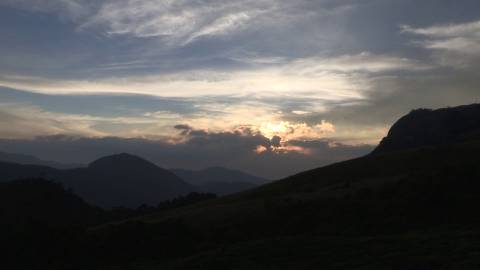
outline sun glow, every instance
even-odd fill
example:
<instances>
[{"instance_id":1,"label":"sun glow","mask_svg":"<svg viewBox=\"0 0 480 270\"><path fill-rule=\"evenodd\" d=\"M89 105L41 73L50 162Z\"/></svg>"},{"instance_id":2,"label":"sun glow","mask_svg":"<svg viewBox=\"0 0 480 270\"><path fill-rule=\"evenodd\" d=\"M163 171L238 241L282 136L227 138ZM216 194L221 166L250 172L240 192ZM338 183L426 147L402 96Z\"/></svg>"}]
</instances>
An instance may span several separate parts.
<instances>
[{"instance_id":1,"label":"sun glow","mask_svg":"<svg viewBox=\"0 0 480 270\"><path fill-rule=\"evenodd\" d=\"M282 121L277 123L267 122L260 125L259 129L260 133L266 137L271 138L277 136L281 137L283 143L290 140L298 140L317 139L325 137L327 135L335 132L335 128L333 124L324 120L321 121L321 122L315 125L310 125L306 123L293 123L286 121Z\"/></svg>"}]
</instances>

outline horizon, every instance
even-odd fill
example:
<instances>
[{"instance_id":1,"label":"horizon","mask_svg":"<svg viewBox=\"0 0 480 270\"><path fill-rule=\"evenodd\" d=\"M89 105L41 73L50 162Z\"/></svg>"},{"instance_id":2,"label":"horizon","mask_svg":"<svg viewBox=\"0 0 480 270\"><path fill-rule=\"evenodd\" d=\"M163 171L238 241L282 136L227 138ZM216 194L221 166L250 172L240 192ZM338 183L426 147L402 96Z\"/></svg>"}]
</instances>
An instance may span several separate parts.
<instances>
[{"instance_id":1,"label":"horizon","mask_svg":"<svg viewBox=\"0 0 480 270\"><path fill-rule=\"evenodd\" d=\"M121 152L137 155L165 168L201 169L218 166L234 169L270 179L278 179L306 170L361 156L371 152L398 118L417 108L438 108L479 102L480 64L480 2L473 0L451 1L376 0L360 1L304 0L292 2L279 0L242 1L224 1L102 0L8 0L0 2L0 35L5 38L0 47L0 152L21 153L56 162L86 164L100 157Z\"/></svg>"}]
</instances>

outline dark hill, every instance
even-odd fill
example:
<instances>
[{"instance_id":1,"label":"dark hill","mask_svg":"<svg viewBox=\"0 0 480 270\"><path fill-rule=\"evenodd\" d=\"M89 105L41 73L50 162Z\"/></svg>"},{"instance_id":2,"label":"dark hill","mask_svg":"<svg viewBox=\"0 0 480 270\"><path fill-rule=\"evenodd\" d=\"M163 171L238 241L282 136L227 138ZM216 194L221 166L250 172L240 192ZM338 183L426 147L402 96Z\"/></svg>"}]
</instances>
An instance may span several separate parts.
<instances>
[{"instance_id":1,"label":"dark hill","mask_svg":"<svg viewBox=\"0 0 480 270\"><path fill-rule=\"evenodd\" d=\"M426 146L443 145L480 138L480 104L468 105L450 108L436 109L438 110L422 109L414 110L401 118L392 126L388 134L373 152L373 154L377 154L406 149L416 148Z\"/></svg>"},{"instance_id":2,"label":"dark hill","mask_svg":"<svg viewBox=\"0 0 480 270\"><path fill-rule=\"evenodd\" d=\"M88 166L88 168L93 170L102 171L132 172L132 170L145 171L159 170L159 167L152 163L148 161L137 156L132 155L125 153L120 153L122 154L113 155L100 158L92 162ZM168 173L167 171L164 172Z\"/></svg>"},{"instance_id":3,"label":"dark hill","mask_svg":"<svg viewBox=\"0 0 480 270\"><path fill-rule=\"evenodd\" d=\"M192 185L196 186L202 191L212 193L219 195L225 195L235 193L253 188L259 185L265 184L269 182L269 180L248 174L241 171L229 169L221 167L211 167L206 169L197 171L182 169L171 169L171 171Z\"/></svg>"},{"instance_id":4,"label":"dark hill","mask_svg":"<svg viewBox=\"0 0 480 270\"><path fill-rule=\"evenodd\" d=\"M143 204L151 205L155 205L160 202L193 192L196 189L169 171L161 168L150 162L135 156L127 154L119 154L98 159L90 164L87 168L64 171L58 177L66 186L70 187L87 201L106 208L121 206L135 208Z\"/></svg>"},{"instance_id":5,"label":"dark hill","mask_svg":"<svg viewBox=\"0 0 480 270\"><path fill-rule=\"evenodd\" d=\"M36 226L40 225L52 227L83 226L95 224L103 217L103 212L98 208L93 207L85 203L82 199L70 192L65 190L60 184L41 179L24 179L4 183L0 183L0 226L11 226L10 230L14 230L18 231L23 229L27 226Z\"/></svg>"},{"instance_id":6,"label":"dark hill","mask_svg":"<svg viewBox=\"0 0 480 270\"><path fill-rule=\"evenodd\" d=\"M156 205L160 202L196 191L196 189L172 173L157 166L150 162L135 156L127 154L120 154L102 158L93 162L86 168L81 168L65 170L59 170L44 166L28 165L0 162L0 168L1 182L32 177L41 177L53 180L63 184L67 188L71 188L78 195L89 203L106 208L121 206L135 208L143 204Z\"/></svg>"}]
</instances>

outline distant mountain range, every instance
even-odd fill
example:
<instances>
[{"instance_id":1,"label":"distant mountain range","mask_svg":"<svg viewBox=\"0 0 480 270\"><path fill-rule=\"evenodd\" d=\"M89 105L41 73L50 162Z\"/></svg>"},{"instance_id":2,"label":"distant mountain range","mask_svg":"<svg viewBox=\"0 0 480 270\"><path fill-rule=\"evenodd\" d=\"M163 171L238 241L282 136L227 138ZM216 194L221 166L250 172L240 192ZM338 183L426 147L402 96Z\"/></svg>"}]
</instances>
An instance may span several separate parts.
<instances>
[{"instance_id":1,"label":"distant mountain range","mask_svg":"<svg viewBox=\"0 0 480 270\"><path fill-rule=\"evenodd\" d=\"M219 195L226 195L250 189L260 185L266 184L271 181L264 178L258 177L236 170L228 169L221 167L211 167L206 169L197 171L182 169L169 169L175 174L190 184L197 187L202 191L212 193Z\"/></svg>"},{"instance_id":2,"label":"distant mountain range","mask_svg":"<svg viewBox=\"0 0 480 270\"><path fill-rule=\"evenodd\" d=\"M61 163L53 161L45 161L33 156L21 154L11 153L0 152L0 161L31 165L36 165L47 166L58 169L69 169L74 168L85 167L85 165L83 164L69 164Z\"/></svg>"},{"instance_id":3,"label":"distant mountain range","mask_svg":"<svg viewBox=\"0 0 480 270\"><path fill-rule=\"evenodd\" d=\"M198 190L167 170L161 168L152 163L138 157L127 154L118 154L99 159L91 163L85 168L81 168L62 170L44 166L32 165L24 165L12 163L0 162L0 172L3 181L27 178L41 177L53 180L63 184L66 188L70 188L87 202L104 208L108 208L121 206L135 208L143 204L155 205L162 201L174 198Z\"/></svg>"},{"instance_id":4,"label":"distant mountain range","mask_svg":"<svg viewBox=\"0 0 480 270\"><path fill-rule=\"evenodd\" d=\"M71 169L70 166L54 162L44 161L34 157L18 154L1 153L0 158L0 167L1 181L6 181L19 179L41 177L54 180L63 184L66 188L70 188L87 202L105 208L117 207L121 206L135 208L143 204L148 205L155 205L162 201L175 198L193 192L203 192L224 195L247 190L268 182L268 180L250 175L240 171L217 167L207 169L200 171L192 171L183 169L165 170L150 162L138 157L126 153L101 158L84 167ZM65 167L69 169L58 169Z\"/></svg>"}]
</instances>

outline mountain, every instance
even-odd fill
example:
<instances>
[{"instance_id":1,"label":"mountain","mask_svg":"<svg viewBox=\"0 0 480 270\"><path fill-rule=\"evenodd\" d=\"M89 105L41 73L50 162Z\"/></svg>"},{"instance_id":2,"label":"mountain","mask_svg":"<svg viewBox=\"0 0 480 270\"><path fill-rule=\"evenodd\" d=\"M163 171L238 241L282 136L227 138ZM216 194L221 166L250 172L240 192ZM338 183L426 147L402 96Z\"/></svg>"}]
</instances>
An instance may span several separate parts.
<instances>
[{"instance_id":1,"label":"mountain","mask_svg":"<svg viewBox=\"0 0 480 270\"><path fill-rule=\"evenodd\" d=\"M155 205L160 202L196 191L196 189L172 173L150 162L135 156L127 154L119 154L101 158L91 163L87 167L65 170L60 170L44 166L28 165L0 162L0 174L3 181L35 177L41 177L53 180L63 184L66 188L70 188L87 202L105 208L121 206L135 208L143 204Z\"/></svg>"},{"instance_id":2,"label":"mountain","mask_svg":"<svg viewBox=\"0 0 480 270\"><path fill-rule=\"evenodd\" d=\"M67 169L83 167L85 166L82 164L66 164L53 161L45 161L33 156L20 154L0 152L0 161L7 162L22 164L31 165L35 165L46 166L58 169Z\"/></svg>"},{"instance_id":3,"label":"mountain","mask_svg":"<svg viewBox=\"0 0 480 270\"><path fill-rule=\"evenodd\" d=\"M414 110L397 121L391 128L387 135L373 152L375 154L390 152L405 149L417 148L424 146L430 146L443 145L463 141L480 138L480 104L467 105L451 108L444 108L435 110L425 109Z\"/></svg>"},{"instance_id":4,"label":"mountain","mask_svg":"<svg viewBox=\"0 0 480 270\"><path fill-rule=\"evenodd\" d=\"M189 183L197 187L202 191L212 193L219 195L226 195L250 189L269 182L269 180L248 174L241 171L229 169L221 167L211 167L206 169L197 171L182 169L169 169L175 174Z\"/></svg>"},{"instance_id":5,"label":"mountain","mask_svg":"<svg viewBox=\"0 0 480 270\"><path fill-rule=\"evenodd\" d=\"M56 176L66 185L71 188L88 202L107 208L119 206L131 207L136 208L142 204L155 205L162 201L174 198L178 196L187 194L196 190L195 188L167 170L161 168L150 162L135 156L124 153L101 158L89 164L87 168L81 169L67 170Z\"/></svg>"}]
</instances>

